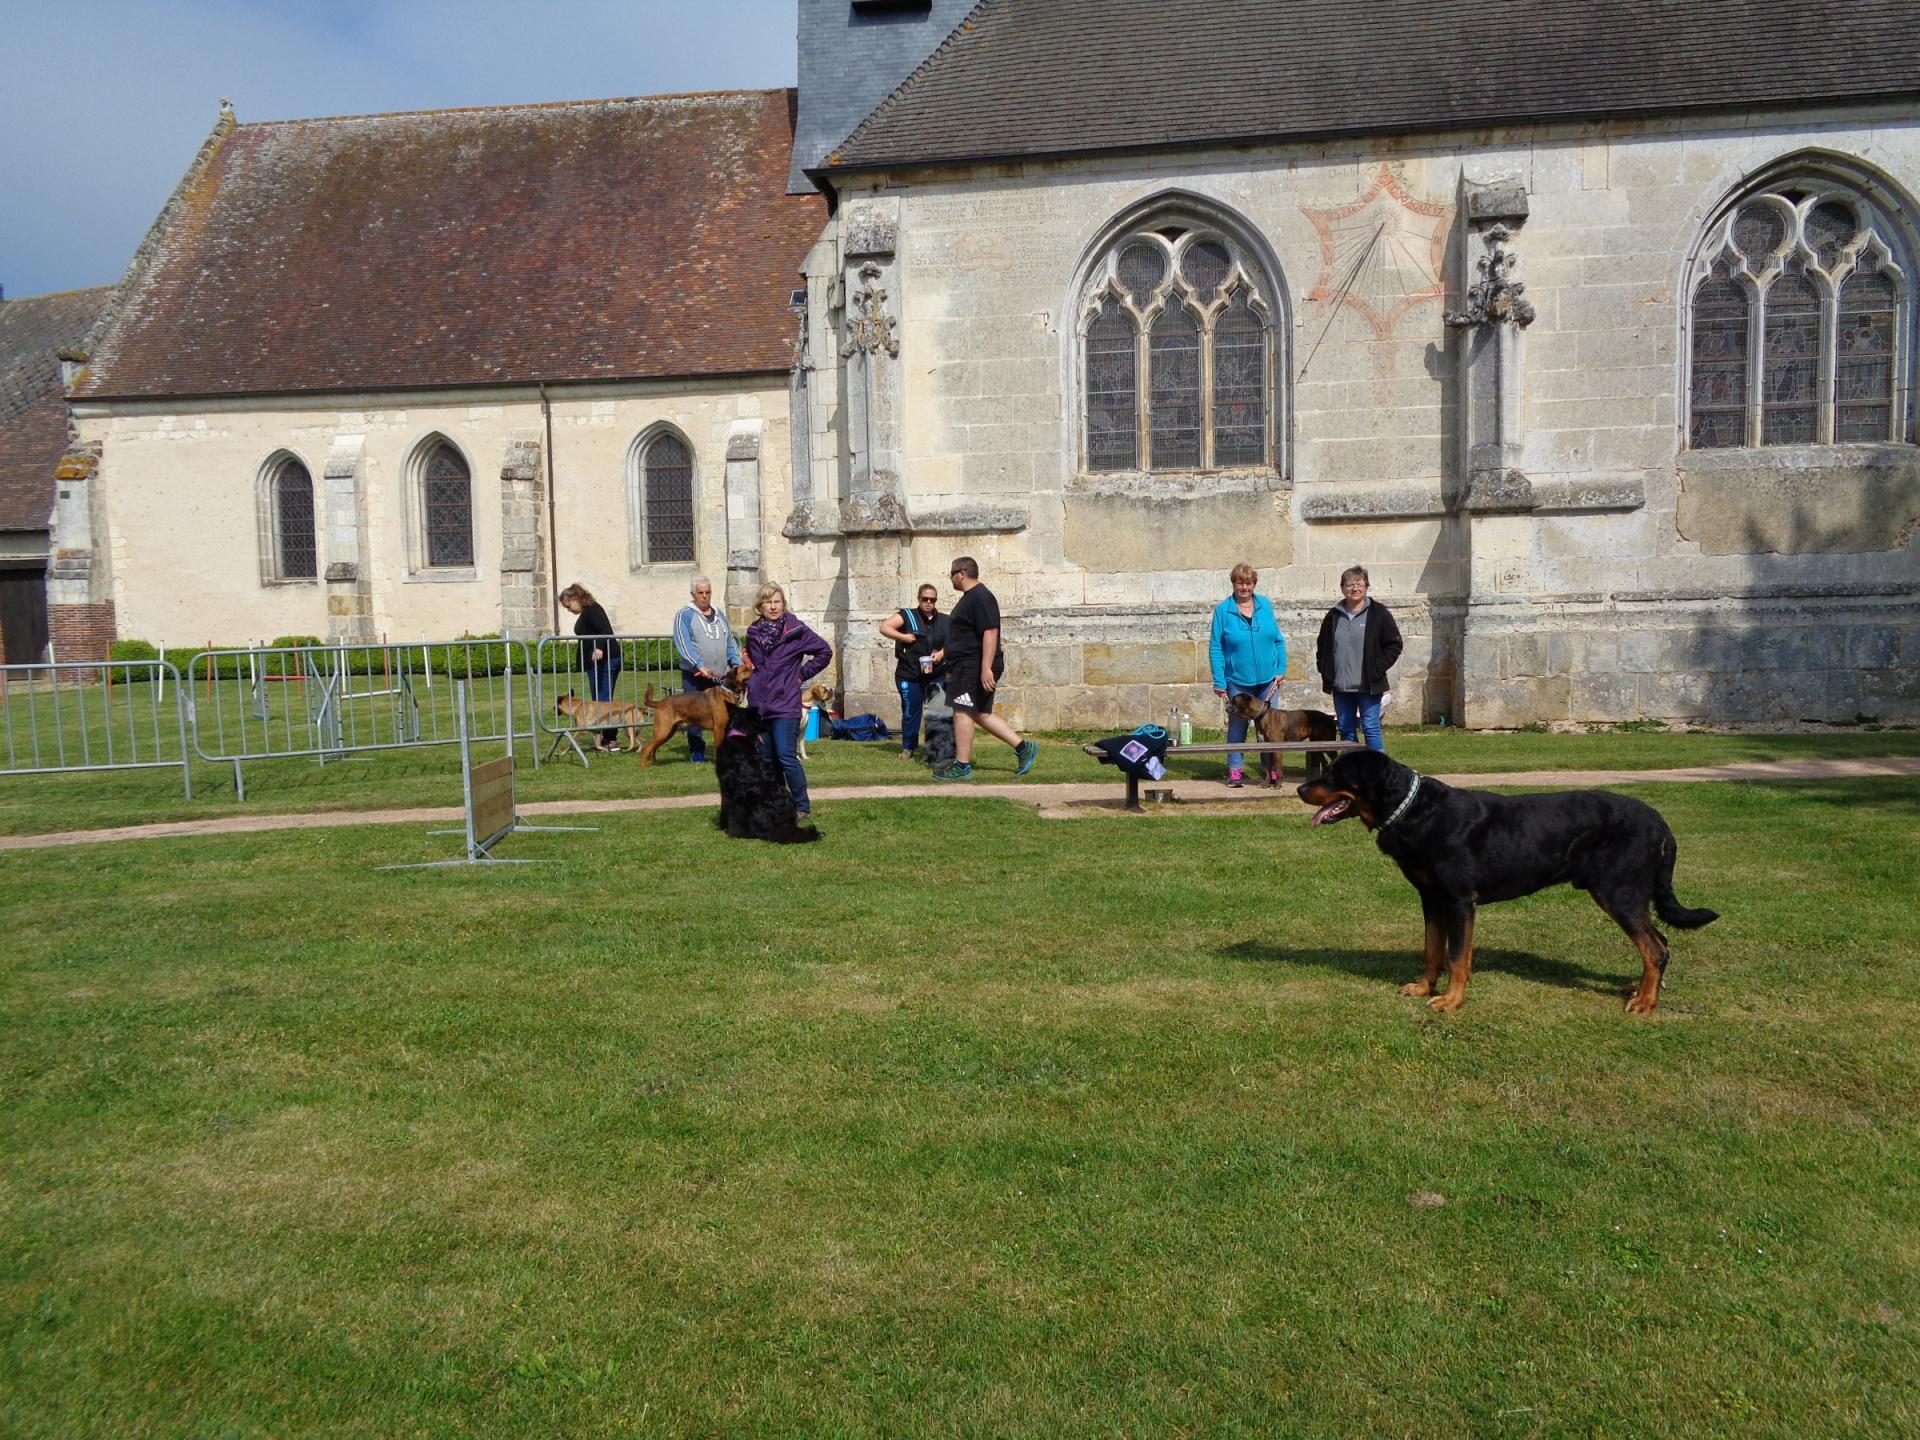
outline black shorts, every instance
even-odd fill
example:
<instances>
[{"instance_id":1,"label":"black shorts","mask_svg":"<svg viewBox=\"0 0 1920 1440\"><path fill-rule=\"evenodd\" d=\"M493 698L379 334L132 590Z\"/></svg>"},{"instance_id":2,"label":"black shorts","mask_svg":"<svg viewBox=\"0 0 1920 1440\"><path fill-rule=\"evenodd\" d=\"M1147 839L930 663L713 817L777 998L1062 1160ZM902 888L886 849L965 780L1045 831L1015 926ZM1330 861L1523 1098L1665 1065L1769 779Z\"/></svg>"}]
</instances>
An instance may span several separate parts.
<instances>
[{"instance_id":1,"label":"black shorts","mask_svg":"<svg viewBox=\"0 0 1920 1440\"><path fill-rule=\"evenodd\" d=\"M995 692L986 690L979 682L977 660L965 672L972 676L970 683L962 683L954 672L949 672L944 681L948 703L957 710L964 710L980 715L992 714Z\"/></svg>"}]
</instances>

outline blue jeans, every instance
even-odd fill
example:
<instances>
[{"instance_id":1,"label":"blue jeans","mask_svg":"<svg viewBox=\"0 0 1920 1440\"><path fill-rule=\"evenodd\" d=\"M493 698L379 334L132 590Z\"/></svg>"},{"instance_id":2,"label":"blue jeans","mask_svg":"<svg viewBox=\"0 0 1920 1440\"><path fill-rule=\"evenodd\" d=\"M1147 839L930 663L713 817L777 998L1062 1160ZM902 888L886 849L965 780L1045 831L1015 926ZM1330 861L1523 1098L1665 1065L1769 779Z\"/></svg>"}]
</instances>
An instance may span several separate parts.
<instances>
[{"instance_id":1,"label":"blue jeans","mask_svg":"<svg viewBox=\"0 0 1920 1440\"><path fill-rule=\"evenodd\" d=\"M1376 751L1385 752L1380 722L1380 697L1357 692L1345 692L1336 690L1332 693L1340 739L1348 741L1356 740L1356 728L1363 731L1368 747Z\"/></svg>"},{"instance_id":2,"label":"blue jeans","mask_svg":"<svg viewBox=\"0 0 1920 1440\"><path fill-rule=\"evenodd\" d=\"M690 761L699 761L705 758L705 746L704 733L701 727L689 724L686 728ZM692 672L683 670L681 674L682 682L682 693L700 693L712 687L719 682L695 676Z\"/></svg>"},{"instance_id":3,"label":"blue jeans","mask_svg":"<svg viewBox=\"0 0 1920 1440\"><path fill-rule=\"evenodd\" d=\"M1236 744L1245 740L1251 722L1234 714L1231 708L1231 699L1238 695L1248 695L1258 698L1263 698L1273 682L1269 681L1262 684L1253 686L1231 684L1227 685L1226 740L1228 744ZM1243 767L1243 754L1234 750L1227 755L1227 765L1230 772L1241 771Z\"/></svg>"},{"instance_id":4,"label":"blue jeans","mask_svg":"<svg viewBox=\"0 0 1920 1440\"><path fill-rule=\"evenodd\" d=\"M801 721L797 715L769 718L763 742L769 758L780 768L797 812L804 815L811 811L805 772L799 760L797 750Z\"/></svg>"},{"instance_id":5,"label":"blue jeans","mask_svg":"<svg viewBox=\"0 0 1920 1440\"><path fill-rule=\"evenodd\" d=\"M917 749L919 733L930 683L924 680L896 680L896 686L900 696L902 712L901 727L901 745L904 752L911 753Z\"/></svg>"}]
</instances>

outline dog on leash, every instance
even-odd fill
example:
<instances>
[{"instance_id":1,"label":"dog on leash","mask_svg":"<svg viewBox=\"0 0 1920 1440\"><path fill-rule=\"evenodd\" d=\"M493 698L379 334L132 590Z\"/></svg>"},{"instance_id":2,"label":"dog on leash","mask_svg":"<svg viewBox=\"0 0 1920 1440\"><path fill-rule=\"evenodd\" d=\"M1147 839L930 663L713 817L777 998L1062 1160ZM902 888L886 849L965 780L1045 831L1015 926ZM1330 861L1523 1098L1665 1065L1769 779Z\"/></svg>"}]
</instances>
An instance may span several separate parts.
<instances>
[{"instance_id":1,"label":"dog on leash","mask_svg":"<svg viewBox=\"0 0 1920 1440\"><path fill-rule=\"evenodd\" d=\"M803 760L810 758L806 746L806 733L811 712L818 710L824 713L830 710L833 694L831 688L822 684L815 684L806 691L803 698L802 722L797 743L797 754Z\"/></svg>"},{"instance_id":2,"label":"dog on leash","mask_svg":"<svg viewBox=\"0 0 1920 1440\"><path fill-rule=\"evenodd\" d=\"M728 672L723 682L697 692L668 692L656 698L650 681L642 703L652 714L652 737L640 752L640 765L650 767L659 748L676 733L690 726L698 726L719 735L726 728L729 707L740 704L744 697L747 680L754 668L751 662L745 660Z\"/></svg>"},{"instance_id":3,"label":"dog on leash","mask_svg":"<svg viewBox=\"0 0 1920 1440\"><path fill-rule=\"evenodd\" d=\"M720 807L714 822L732 838L758 839L783 844L816 842L823 837L814 826L800 824L791 794L762 740L767 724L759 713L743 706L730 708L717 732L720 738L715 754L715 771L720 794Z\"/></svg>"},{"instance_id":4,"label":"dog on leash","mask_svg":"<svg viewBox=\"0 0 1920 1440\"><path fill-rule=\"evenodd\" d=\"M1338 739L1337 721L1333 715L1315 709L1281 709L1270 706L1255 696L1242 694L1232 698L1228 709L1234 716L1251 722L1261 740L1269 742L1332 742ZM1278 788L1284 778L1284 752L1269 752L1263 756L1268 787ZM1330 752L1308 752L1306 759L1308 779L1324 772L1334 757Z\"/></svg>"},{"instance_id":5,"label":"dog on leash","mask_svg":"<svg viewBox=\"0 0 1920 1440\"><path fill-rule=\"evenodd\" d=\"M1672 889L1678 842L1659 812L1637 799L1596 789L1507 796L1452 787L1367 749L1343 755L1323 776L1298 786L1299 799L1317 808L1312 823L1317 827L1358 817L1420 895L1425 925L1424 974L1400 989L1403 995L1425 998L1434 1011L1455 1012L1464 1001L1472 967L1477 908L1562 884L1585 891L1633 943L1643 962L1642 975L1625 1008L1642 1016L1656 1009L1670 954L1667 938L1653 923L1653 915L1678 929L1698 929L1719 918L1714 910L1683 906ZM1444 969L1449 979L1444 993L1435 993Z\"/></svg>"},{"instance_id":6,"label":"dog on leash","mask_svg":"<svg viewBox=\"0 0 1920 1440\"><path fill-rule=\"evenodd\" d=\"M587 700L569 692L555 699L556 714L568 718L573 728L584 730L625 730L628 750L639 749L639 728L648 722L644 707L627 702ZM609 749L613 746L598 746Z\"/></svg>"}]
</instances>

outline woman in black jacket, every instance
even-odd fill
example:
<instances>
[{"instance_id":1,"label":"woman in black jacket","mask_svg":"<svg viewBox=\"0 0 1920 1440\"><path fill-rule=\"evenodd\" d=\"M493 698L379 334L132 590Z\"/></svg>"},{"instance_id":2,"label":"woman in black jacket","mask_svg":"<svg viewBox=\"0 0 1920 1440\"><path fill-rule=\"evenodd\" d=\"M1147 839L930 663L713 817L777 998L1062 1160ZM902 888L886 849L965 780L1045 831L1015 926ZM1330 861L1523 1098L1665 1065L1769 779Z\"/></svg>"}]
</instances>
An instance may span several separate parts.
<instances>
[{"instance_id":1,"label":"woman in black jacket","mask_svg":"<svg viewBox=\"0 0 1920 1440\"><path fill-rule=\"evenodd\" d=\"M1385 606L1369 599L1369 577L1364 567L1354 566L1341 573L1342 602L1332 607L1323 620L1317 639L1316 658L1324 689L1332 696L1341 739L1356 740L1356 730L1362 731L1371 750L1384 751L1380 722L1381 697L1388 689L1388 672L1402 654L1403 642L1398 626Z\"/></svg>"},{"instance_id":2,"label":"woman in black jacket","mask_svg":"<svg viewBox=\"0 0 1920 1440\"><path fill-rule=\"evenodd\" d=\"M622 647L610 639L614 631L607 613L586 588L572 583L558 597L560 604L576 616L574 632L580 638L580 668L585 676L591 700L602 702L612 701L614 688L623 667ZM617 749L617 728L601 730L596 750L609 753Z\"/></svg>"}]
</instances>

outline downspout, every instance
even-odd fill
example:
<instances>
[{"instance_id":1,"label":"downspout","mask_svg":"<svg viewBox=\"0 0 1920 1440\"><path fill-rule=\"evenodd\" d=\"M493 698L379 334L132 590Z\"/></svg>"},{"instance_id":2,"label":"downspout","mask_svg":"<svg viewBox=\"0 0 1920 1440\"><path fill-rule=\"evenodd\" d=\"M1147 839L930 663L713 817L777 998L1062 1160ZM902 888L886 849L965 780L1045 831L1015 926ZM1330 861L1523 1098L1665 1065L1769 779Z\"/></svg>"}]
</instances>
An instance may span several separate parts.
<instances>
[{"instance_id":1,"label":"downspout","mask_svg":"<svg viewBox=\"0 0 1920 1440\"><path fill-rule=\"evenodd\" d=\"M553 608L553 633L560 634L559 603L558 596L560 588L558 581L556 512L551 408L545 382L541 381L538 385L545 435L543 448L547 473L547 496L550 578L550 597Z\"/></svg>"}]
</instances>

